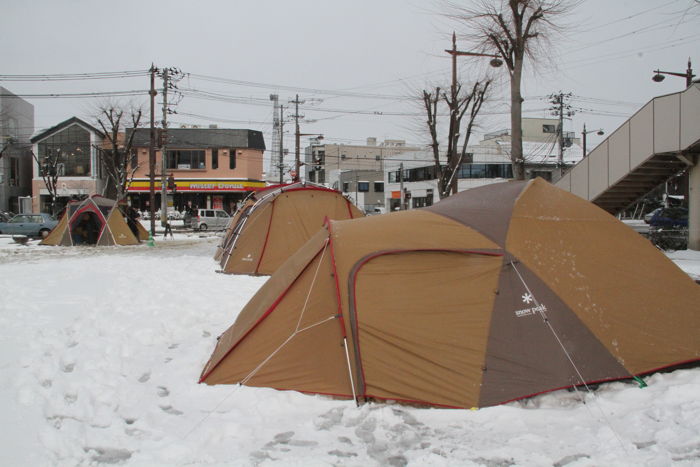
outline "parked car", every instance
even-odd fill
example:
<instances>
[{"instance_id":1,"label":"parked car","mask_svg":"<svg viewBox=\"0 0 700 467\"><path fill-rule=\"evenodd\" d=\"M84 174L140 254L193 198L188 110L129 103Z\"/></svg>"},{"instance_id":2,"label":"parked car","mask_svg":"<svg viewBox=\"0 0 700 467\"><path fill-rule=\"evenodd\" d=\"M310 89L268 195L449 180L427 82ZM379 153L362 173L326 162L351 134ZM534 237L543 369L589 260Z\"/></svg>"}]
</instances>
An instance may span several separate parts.
<instances>
[{"instance_id":1,"label":"parked car","mask_svg":"<svg viewBox=\"0 0 700 467\"><path fill-rule=\"evenodd\" d=\"M667 208L660 208L654 211L652 216L649 221L649 225L652 227L661 227L665 228L672 227L688 227L688 209L683 207L669 207Z\"/></svg>"},{"instance_id":2,"label":"parked car","mask_svg":"<svg viewBox=\"0 0 700 467\"><path fill-rule=\"evenodd\" d=\"M217 209L198 209L196 215L192 216L191 224L193 229L202 231L211 230L223 230L227 227L230 220L230 215L223 210Z\"/></svg>"},{"instance_id":3,"label":"parked car","mask_svg":"<svg viewBox=\"0 0 700 467\"><path fill-rule=\"evenodd\" d=\"M14 216L7 222L0 222L0 234L21 235L40 237L46 236L59 222L50 215L45 213L33 213L31 214L19 214Z\"/></svg>"},{"instance_id":4,"label":"parked car","mask_svg":"<svg viewBox=\"0 0 700 467\"><path fill-rule=\"evenodd\" d=\"M651 211L645 215L644 216L643 220L644 218L645 223L649 224L651 221L651 220L656 213L663 209L663 207L659 207Z\"/></svg>"}]
</instances>

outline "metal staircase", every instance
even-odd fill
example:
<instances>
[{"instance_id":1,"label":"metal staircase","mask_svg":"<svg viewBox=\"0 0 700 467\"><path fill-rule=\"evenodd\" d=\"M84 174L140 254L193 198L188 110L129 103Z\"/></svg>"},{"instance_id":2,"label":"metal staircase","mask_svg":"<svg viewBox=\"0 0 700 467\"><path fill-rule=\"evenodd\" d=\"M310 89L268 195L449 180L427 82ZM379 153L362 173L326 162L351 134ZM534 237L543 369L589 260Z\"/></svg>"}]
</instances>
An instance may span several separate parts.
<instances>
[{"instance_id":1,"label":"metal staircase","mask_svg":"<svg viewBox=\"0 0 700 467\"><path fill-rule=\"evenodd\" d=\"M594 203L612 214L616 214L630 206L654 188L687 167L694 165L700 150L700 84L696 83L681 92L654 98L637 112L558 181L556 185Z\"/></svg>"}]
</instances>

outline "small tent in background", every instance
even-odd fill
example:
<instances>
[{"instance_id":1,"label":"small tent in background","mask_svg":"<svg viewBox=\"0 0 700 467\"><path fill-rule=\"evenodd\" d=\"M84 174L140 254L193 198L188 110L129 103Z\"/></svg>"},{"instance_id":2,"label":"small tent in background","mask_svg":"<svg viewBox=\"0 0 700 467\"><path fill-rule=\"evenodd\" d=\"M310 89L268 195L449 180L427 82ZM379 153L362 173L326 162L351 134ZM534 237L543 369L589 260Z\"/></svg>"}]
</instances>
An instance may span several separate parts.
<instances>
[{"instance_id":1,"label":"small tent in background","mask_svg":"<svg viewBox=\"0 0 700 467\"><path fill-rule=\"evenodd\" d=\"M341 220L363 217L363 213L340 193L322 186L305 183L296 183L288 185L275 186L253 193L233 217L217 250L215 259L220 262L222 272L240 274L268 275L272 273L323 226L325 219Z\"/></svg>"},{"instance_id":2,"label":"small tent in background","mask_svg":"<svg viewBox=\"0 0 700 467\"><path fill-rule=\"evenodd\" d=\"M40 244L45 245L59 245L63 246L84 245L96 245L100 246L119 245L131 245L138 244L140 239L149 238L146 230L137 221L138 238L129 227L123 214L115 201L98 195L94 195L81 201L73 201L68 204L60 222Z\"/></svg>"},{"instance_id":3,"label":"small tent in background","mask_svg":"<svg viewBox=\"0 0 700 467\"><path fill-rule=\"evenodd\" d=\"M600 208L538 178L531 181L494 184L456 194L428 208L348 221L331 221L276 271L240 313L235 323L218 339L216 347L199 380L208 384L241 384L365 399L382 399L460 408L489 406L583 383L618 380L700 360L700 287L644 238Z\"/></svg>"}]
</instances>

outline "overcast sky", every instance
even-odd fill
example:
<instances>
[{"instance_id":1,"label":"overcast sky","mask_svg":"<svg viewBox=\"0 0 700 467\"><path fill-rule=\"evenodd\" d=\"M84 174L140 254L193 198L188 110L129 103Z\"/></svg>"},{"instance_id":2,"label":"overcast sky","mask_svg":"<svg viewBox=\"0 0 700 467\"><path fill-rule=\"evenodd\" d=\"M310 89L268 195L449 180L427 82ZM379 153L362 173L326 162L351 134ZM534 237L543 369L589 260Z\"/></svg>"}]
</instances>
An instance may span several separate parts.
<instances>
[{"instance_id":1,"label":"overcast sky","mask_svg":"<svg viewBox=\"0 0 700 467\"><path fill-rule=\"evenodd\" d=\"M5 3L0 17L1 75L83 73L147 70L152 63L159 67L177 67L187 74L178 86L189 91L180 100L171 124L217 124L221 128L247 128L265 131L268 148L272 121L271 93L277 93L285 104L297 93L305 100L301 112L310 122L302 124L302 133L323 133L327 142L364 142L369 135L383 139L404 139L413 144L426 144L417 105L411 98L428 85L449 85L450 60L444 49L450 48L451 30L465 31L467 26L451 23L441 14L440 2L412 0L232 0L170 1L31 0ZM585 0L563 21L569 25L553 42L546 62L536 74L528 73L523 82L525 116L549 116L547 95L561 91L575 95L570 102L577 114L565 123L565 130L580 133L584 122L589 129L603 128L609 134L652 97L685 89L685 79L670 76L662 83L652 82L652 69L685 72L689 56L695 60L696 74L700 69L700 1L694 0ZM146 74L131 78L67 81L0 81L1 85L18 94L148 90ZM459 78L470 81L491 70L499 84L479 123L483 132L509 127L506 69L489 70L484 59L460 60ZM99 98L27 98L35 107L35 131L47 128L75 115L89 120ZM203 99L192 90L217 93L228 99ZM594 134L589 135L589 149L602 139ZM291 148L294 139L290 133L284 146ZM147 96L130 98L146 105Z\"/></svg>"}]
</instances>

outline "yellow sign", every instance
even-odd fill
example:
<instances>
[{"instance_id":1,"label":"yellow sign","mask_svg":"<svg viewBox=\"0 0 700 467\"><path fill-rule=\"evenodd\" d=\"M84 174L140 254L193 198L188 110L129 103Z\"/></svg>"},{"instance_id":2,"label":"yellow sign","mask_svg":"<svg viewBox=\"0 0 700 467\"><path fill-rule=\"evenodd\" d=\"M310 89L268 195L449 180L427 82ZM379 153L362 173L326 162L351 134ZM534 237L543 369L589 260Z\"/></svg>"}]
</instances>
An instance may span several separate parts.
<instances>
[{"instance_id":1,"label":"yellow sign","mask_svg":"<svg viewBox=\"0 0 700 467\"><path fill-rule=\"evenodd\" d=\"M219 180L203 179L177 180L176 178L175 183L177 192L225 192L248 191L265 188L267 183L261 181L247 180ZM149 192L149 180L138 179L131 182L128 192ZM161 191L161 184L160 180L155 180L154 187L156 191Z\"/></svg>"}]
</instances>

